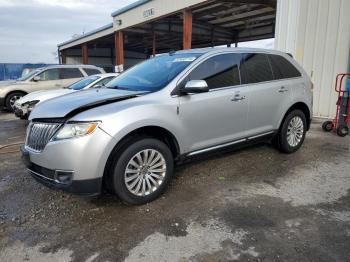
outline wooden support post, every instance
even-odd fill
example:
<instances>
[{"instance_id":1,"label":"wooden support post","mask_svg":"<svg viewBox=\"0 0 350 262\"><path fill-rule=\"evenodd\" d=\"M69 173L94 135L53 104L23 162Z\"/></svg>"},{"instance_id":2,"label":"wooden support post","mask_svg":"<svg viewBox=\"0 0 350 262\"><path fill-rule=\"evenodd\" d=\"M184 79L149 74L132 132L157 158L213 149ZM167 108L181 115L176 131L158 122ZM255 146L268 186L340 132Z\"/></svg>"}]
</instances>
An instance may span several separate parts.
<instances>
[{"instance_id":1,"label":"wooden support post","mask_svg":"<svg viewBox=\"0 0 350 262\"><path fill-rule=\"evenodd\" d=\"M123 33L122 31L119 31L115 32L115 47L116 65L116 72L122 72L124 69L124 44Z\"/></svg>"},{"instance_id":2,"label":"wooden support post","mask_svg":"<svg viewBox=\"0 0 350 262\"><path fill-rule=\"evenodd\" d=\"M85 43L83 44L82 45L82 63L84 64L88 64L88 47L86 43Z\"/></svg>"},{"instance_id":3,"label":"wooden support post","mask_svg":"<svg viewBox=\"0 0 350 262\"><path fill-rule=\"evenodd\" d=\"M60 51L61 56L61 60L60 63L62 64L66 64L66 53L63 49L62 51Z\"/></svg>"},{"instance_id":4,"label":"wooden support post","mask_svg":"<svg viewBox=\"0 0 350 262\"><path fill-rule=\"evenodd\" d=\"M192 45L192 11L187 9L183 11L183 49L191 49Z\"/></svg>"},{"instance_id":5,"label":"wooden support post","mask_svg":"<svg viewBox=\"0 0 350 262\"><path fill-rule=\"evenodd\" d=\"M154 57L156 54L156 34L154 29L154 25L152 25L152 56Z\"/></svg>"},{"instance_id":6,"label":"wooden support post","mask_svg":"<svg viewBox=\"0 0 350 262\"><path fill-rule=\"evenodd\" d=\"M215 45L215 29L213 26L211 29L211 46L214 47Z\"/></svg>"}]
</instances>

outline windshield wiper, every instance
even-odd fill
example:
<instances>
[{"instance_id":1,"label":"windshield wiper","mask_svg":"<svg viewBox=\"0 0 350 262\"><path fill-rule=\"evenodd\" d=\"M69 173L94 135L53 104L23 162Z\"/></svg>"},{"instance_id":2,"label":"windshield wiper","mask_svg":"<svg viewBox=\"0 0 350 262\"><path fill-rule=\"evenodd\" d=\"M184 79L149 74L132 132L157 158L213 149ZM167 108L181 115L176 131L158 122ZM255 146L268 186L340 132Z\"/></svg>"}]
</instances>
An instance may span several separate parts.
<instances>
[{"instance_id":1,"label":"windshield wiper","mask_svg":"<svg viewBox=\"0 0 350 262\"><path fill-rule=\"evenodd\" d=\"M106 88L112 89L125 90L130 91L134 91L128 88L118 86L114 86L112 87L108 87Z\"/></svg>"}]
</instances>

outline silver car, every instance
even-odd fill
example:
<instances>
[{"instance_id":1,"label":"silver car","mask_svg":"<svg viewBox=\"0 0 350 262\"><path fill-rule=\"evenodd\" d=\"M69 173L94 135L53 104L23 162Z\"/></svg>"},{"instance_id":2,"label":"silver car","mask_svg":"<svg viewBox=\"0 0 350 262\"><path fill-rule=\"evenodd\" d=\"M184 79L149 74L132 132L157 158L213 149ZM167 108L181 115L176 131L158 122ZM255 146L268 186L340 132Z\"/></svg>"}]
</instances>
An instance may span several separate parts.
<instances>
[{"instance_id":1,"label":"silver car","mask_svg":"<svg viewBox=\"0 0 350 262\"><path fill-rule=\"evenodd\" d=\"M218 150L266 140L271 140L283 153L292 153L300 148L310 125L312 113L312 83L303 69L287 54L270 50L226 48L210 48L173 52L155 57L131 68L107 84L108 88L78 92L41 103L31 113L25 144L22 148L23 158L27 165L30 173L39 181L47 185L73 193L87 195L98 195L103 188L115 193L124 201L131 204L141 204L154 200L165 190L173 174L174 164L188 158Z\"/></svg>"},{"instance_id":2,"label":"silver car","mask_svg":"<svg viewBox=\"0 0 350 262\"><path fill-rule=\"evenodd\" d=\"M54 66L48 66L34 70L28 74L14 82L4 83L0 83L0 109L5 108L10 111L14 111L14 105L16 101L27 94L35 91L61 88L66 87L84 77L95 74L106 73L103 69L95 66L87 65L56 65Z\"/></svg>"}]
</instances>

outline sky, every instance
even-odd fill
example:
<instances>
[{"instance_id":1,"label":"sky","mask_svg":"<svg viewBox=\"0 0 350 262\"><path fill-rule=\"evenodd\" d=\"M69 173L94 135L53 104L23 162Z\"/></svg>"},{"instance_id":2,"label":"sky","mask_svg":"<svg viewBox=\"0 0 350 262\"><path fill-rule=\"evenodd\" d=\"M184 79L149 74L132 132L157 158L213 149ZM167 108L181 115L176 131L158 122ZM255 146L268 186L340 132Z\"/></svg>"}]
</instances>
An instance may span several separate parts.
<instances>
[{"instance_id":1,"label":"sky","mask_svg":"<svg viewBox=\"0 0 350 262\"><path fill-rule=\"evenodd\" d=\"M136 0L0 0L0 63L56 63L55 54L58 44L71 39L73 35L93 30L112 22L111 13L116 10L135 1Z\"/></svg>"},{"instance_id":2,"label":"sky","mask_svg":"<svg viewBox=\"0 0 350 262\"><path fill-rule=\"evenodd\" d=\"M0 63L57 63L57 45L72 38L73 35L85 33L112 22L111 13L116 10L137 0L0 0ZM273 39L254 42L240 43L239 46L243 46L269 48L273 48Z\"/></svg>"}]
</instances>

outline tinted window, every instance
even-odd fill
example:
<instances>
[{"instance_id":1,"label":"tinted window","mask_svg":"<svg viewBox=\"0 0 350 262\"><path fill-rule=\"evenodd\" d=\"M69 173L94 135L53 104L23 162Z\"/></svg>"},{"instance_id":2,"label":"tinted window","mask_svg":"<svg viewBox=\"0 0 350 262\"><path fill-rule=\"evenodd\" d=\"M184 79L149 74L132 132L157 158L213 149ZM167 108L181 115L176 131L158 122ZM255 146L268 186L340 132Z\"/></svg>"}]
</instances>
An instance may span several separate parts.
<instances>
[{"instance_id":1,"label":"tinted window","mask_svg":"<svg viewBox=\"0 0 350 262\"><path fill-rule=\"evenodd\" d=\"M84 70L88 76L96 74L101 74L101 72L99 70L95 69L88 68L84 68Z\"/></svg>"},{"instance_id":2,"label":"tinted window","mask_svg":"<svg viewBox=\"0 0 350 262\"><path fill-rule=\"evenodd\" d=\"M270 81L274 79L267 55L265 54L253 53L249 53L251 54L242 54L242 58L241 72L242 82L243 84L256 83L267 81Z\"/></svg>"},{"instance_id":3,"label":"tinted window","mask_svg":"<svg viewBox=\"0 0 350 262\"><path fill-rule=\"evenodd\" d=\"M281 79L288 78L299 77L302 75L301 74L288 60L283 57L279 55L267 55L270 59L271 64L275 79Z\"/></svg>"},{"instance_id":4,"label":"tinted window","mask_svg":"<svg viewBox=\"0 0 350 262\"><path fill-rule=\"evenodd\" d=\"M240 54L224 54L222 55L218 55L214 57L208 59L202 63L192 71L186 79L185 82L192 80L205 80L207 83L210 89L232 86L240 84L239 72L239 68Z\"/></svg>"},{"instance_id":5,"label":"tinted window","mask_svg":"<svg viewBox=\"0 0 350 262\"><path fill-rule=\"evenodd\" d=\"M120 89L155 92L163 88L197 58L201 54L191 53L174 53L176 54L171 54L156 56L155 58L149 59L129 69L108 83L105 87Z\"/></svg>"},{"instance_id":6,"label":"tinted window","mask_svg":"<svg viewBox=\"0 0 350 262\"><path fill-rule=\"evenodd\" d=\"M59 70L57 69L50 69L46 70L37 76L41 76L40 77L42 81L57 80L60 79Z\"/></svg>"},{"instance_id":7,"label":"tinted window","mask_svg":"<svg viewBox=\"0 0 350 262\"><path fill-rule=\"evenodd\" d=\"M78 68L60 68L60 79L64 79L77 78L84 77Z\"/></svg>"}]
</instances>

